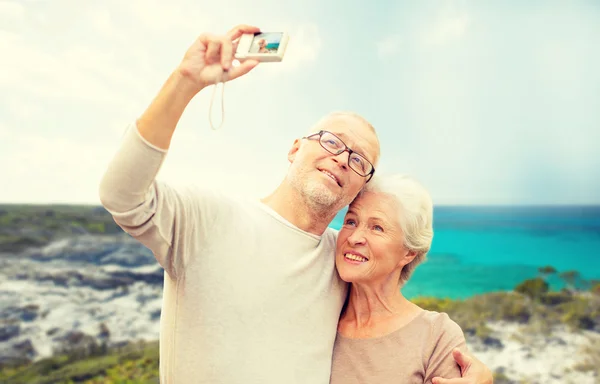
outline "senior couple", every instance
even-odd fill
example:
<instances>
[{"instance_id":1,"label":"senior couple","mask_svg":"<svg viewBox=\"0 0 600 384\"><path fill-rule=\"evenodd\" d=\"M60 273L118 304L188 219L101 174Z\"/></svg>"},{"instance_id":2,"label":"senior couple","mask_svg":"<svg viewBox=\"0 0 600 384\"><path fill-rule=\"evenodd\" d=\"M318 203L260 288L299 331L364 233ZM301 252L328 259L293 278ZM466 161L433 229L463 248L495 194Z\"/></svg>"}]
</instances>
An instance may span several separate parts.
<instances>
[{"instance_id":1,"label":"senior couple","mask_svg":"<svg viewBox=\"0 0 600 384\"><path fill-rule=\"evenodd\" d=\"M152 251L165 272L160 331L160 379L162 383L309 383L492 383L491 371L467 352L463 332L446 314L423 310L403 297L400 289L429 251L432 238L432 201L426 190L411 178L374 176L379 157L379 142L373 127L363 117L350 113L331 113L315 124L307 134L295 140L288 153L289 170L277 189L259 201L247 200L205 187L175 187L156 179L179 119L192 98L227 72L229 81L246 74L259 63L249 60L232 67L232 55L241 34L259 32L255 26L236 26L226 36L200 35L143 114L131 125L102 179L99 198L119 226ZM349 205L340 233L327 227L338 212Z\"/></svg>"}]
</instances>

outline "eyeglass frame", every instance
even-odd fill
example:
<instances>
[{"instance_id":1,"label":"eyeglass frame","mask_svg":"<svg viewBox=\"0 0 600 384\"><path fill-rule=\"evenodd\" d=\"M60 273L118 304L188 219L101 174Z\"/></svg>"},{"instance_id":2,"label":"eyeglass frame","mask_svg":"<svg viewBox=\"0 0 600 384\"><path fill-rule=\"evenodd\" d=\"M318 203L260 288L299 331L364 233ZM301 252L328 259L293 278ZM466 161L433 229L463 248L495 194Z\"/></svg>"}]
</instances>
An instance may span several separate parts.
<instances>
[{"instance_id":1,"label":"eyeglass frame","mask_svg":"<svg viewBox=\"0 0 600 384\"><path fill-rule=\"evenodd\" d=\"M365 183L368 183L372 178L375 172L375 167L365 156L360 153L355 151L348 147L344 141L332 132L324 130L320 130L319 132L303 137L303 139L310 139L313 137L317 136L319 137L318 141L322 148L326 150L327 152L337 156L338 155L344 152L348 152L348 167L361 177L368 177ZM361 174L353 168L350 164L350 157L353 152L365 159L371 166L371 171L365 175ZM336 153L332 152L321 143L321 139L324 133L328 133L338 139L345 148L340 151Z\"/></svg>"}]
</instances>

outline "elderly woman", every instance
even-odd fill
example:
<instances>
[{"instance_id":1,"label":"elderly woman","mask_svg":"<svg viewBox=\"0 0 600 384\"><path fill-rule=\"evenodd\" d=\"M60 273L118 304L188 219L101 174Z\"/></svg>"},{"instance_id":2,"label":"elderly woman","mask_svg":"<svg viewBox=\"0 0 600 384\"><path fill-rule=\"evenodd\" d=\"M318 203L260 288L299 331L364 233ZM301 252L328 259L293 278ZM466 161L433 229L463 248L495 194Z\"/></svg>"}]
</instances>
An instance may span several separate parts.
<instances>
[{"instance_id":1,"label":"elderly woman","mask_svg":"<svg viewBox=\"0 0 600 384\"><path fill-rule=\"evenodd\" d=\"M414 180L405 176L384 177L374 177L361 194L350 205L338 237L336 256L336 266L340 276L345 281L351 283L348 300L340 318L334 351L331 380L331 384L374 383L431 383L434 377L461 378L461 372L452 355L453 348L467 349L462 329L445 314L425 310L412 303L402 295L401 288L407 281L417 265L423 261L430 248L433 235L432 222L432 201L426 190Z\"/></svg>"}]
</instances>

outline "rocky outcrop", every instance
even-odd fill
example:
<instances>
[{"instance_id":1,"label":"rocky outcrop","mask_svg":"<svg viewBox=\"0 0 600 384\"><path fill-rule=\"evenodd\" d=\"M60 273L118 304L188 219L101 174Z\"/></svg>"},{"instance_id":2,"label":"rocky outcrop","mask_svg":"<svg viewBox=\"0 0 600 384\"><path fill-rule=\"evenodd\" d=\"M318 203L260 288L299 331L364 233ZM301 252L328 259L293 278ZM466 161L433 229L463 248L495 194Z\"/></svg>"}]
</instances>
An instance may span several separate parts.
<instances>
[{"instance_id":1,"label":"rocky outcrop","mask_svg":"<svg viewBox=\"0 0 600 384\"><path fill-rule=\"evenodd\" d=\"M24 363L59 353L93 354L106 347L123 344L136 339L158 340L158 320L160 316L162 286L164 273L149 250L131 238L120 236L96 236L84 235L54 242L40 248L29 249L19 254L5 254L0 256L0 338L0 366Z\"/></svg>"}]
</instances>

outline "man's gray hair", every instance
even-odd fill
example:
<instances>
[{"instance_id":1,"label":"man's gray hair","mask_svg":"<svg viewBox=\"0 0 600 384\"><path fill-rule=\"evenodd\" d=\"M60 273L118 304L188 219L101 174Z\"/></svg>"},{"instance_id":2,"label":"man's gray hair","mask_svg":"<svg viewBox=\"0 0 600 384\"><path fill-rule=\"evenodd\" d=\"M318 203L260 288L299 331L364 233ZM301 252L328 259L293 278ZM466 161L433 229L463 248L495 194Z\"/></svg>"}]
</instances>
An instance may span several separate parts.
<instances>
[{"instance_id":1,"label":"man's gray hair","mask_svg":"<svg viewBox=\"0 0 600 384\"><path fill-rule=\"evenodd\" d=\"M364 117L354 112L346 111L333 111L324 116L320 119L312 126L311 126L309 130L309 134L315 133L319 131L324 122L332 118L339 117L351 117L356 119L362 122L366 125L371 129L373 133L376 133L374 126Z\"/></svg>"},{"instance_id":2,"label":"man's gray hair","mask_svg":"<svg viewBox=\"0 0 600 384\"><path fill-rule=\"evenodd\" d=\"M407 175L392 175L390 176L374 176L372 180L366 184L361 193L369 192L382 193L393 197L397 205L389 208L398 210L397 214L404 238L404 244L406 248L416 253L416 257L408 264L403 267L400 278L400 285L404 285L408 280L417 266L424 261L430 249L433 237L433 203L429 193L419 182Z\"/></svg>"}]
</instances>

